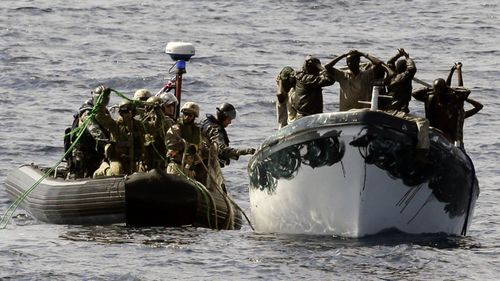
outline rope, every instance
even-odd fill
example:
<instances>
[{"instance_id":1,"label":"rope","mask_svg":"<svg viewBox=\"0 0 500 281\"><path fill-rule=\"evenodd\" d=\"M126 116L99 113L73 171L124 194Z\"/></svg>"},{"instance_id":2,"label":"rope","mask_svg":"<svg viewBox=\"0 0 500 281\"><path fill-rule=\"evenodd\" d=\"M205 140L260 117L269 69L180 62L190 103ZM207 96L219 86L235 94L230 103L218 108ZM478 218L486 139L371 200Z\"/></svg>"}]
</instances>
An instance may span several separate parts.
<instances>
[{"instance_id":1,"label":"rope","mask_svg":"<svg viewBox=\"0 0 500 281\"><path fill-rule=\"evenodd\" d=\"M228 210L226 218L226 224L225 229L234 229L234 211L230 202L228 199L228 195L221 190L219 188L217 181L214 177L210 172L208 168L203 161L203 160L197 153L196 155L197 157L200 162L207 173L207 176L211 176L210 177L215 184L215 187L223 197L225 203ZM209 150L209 163L212 158L211 159L212 152L213 151Z\"/></svg>"},{"instance_id":2,"label":"rope","mask_svg":"<svg viewBox=\"0 0 500 281\"><path fill-rule=\"evenodd\" d=\"M226 193L225 193L221 190L220 190L219 186L216 185L216 189L226 198L234 204L238 210L240 210L247 221L252 230L255 230L250 220L242 208ZM206 173L211 177L214 182L218 182L213 177L213 175L208 172ZM208 169L204 164L202 160L201 162L207 171L208 171ZM199 154L198 157L200 157ZM201 158L200 159L201 161Z\"/></svg>"},{"instance_id":3,"label":"rope","mask_svg":"<svg viewBox=\"0 0 500 281\"><path fill-rule=\"evenodd\" d=\"M217 214L217 210L216 206L215 201L209 191L202 184L186 175L178 166L179 165L174 165L175 169L178 174L182 176L196 187L198 188L197 190L201 191L206 203L207 203L207 216L208 224L210 228L212 227L210 221L210 211L209 207L210 205L208 201L210 200L210 204L211 202L215 215L215 229L218 229Z\"/></svg>"}]
</instances>

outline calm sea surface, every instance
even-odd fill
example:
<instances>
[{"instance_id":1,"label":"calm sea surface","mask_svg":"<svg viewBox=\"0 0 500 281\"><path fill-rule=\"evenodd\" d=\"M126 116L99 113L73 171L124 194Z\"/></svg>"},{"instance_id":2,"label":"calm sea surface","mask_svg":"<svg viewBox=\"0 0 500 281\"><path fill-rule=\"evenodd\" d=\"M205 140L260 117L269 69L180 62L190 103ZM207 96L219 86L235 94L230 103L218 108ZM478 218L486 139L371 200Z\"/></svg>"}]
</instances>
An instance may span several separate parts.
<instances>
[{"instance_id":1,"label":"calm sea surface","mask_svg":"<svg viewBox=\"0 0 500 281\"><path fill-rule=\"evenodd\" d=\"M500 35L500 3L496 0L470 1L391 1L191 1L122 1L2 0L0 6L0 213L4 213L10 205L3 183L9 171L25 163L52 165L62 156L63 131L72 121L72 114L88 96L92 88L102 82L130 96L137 88L149 88L155 93L172 74L167 73L173 63L163 50L169 41L185 41L195 44L196 54L188 65L184 77L183 100L199 101L203 113L210 113L224 100L238 107L239 119L228 129L233 146L257 146L277 128L274 112L275 76L282 66L288 65L298 68L307 54L317 55L323 63L351 49L358 49L386 60L403 46L415 60L418 68L416 77L429 82L438 77L445 78L454 62L462 61L465 85L472 90L471 97L486 105L480 113L465 121L465 145L475 164L481 189L472 224L467 237L447 237L395 236L364 239L342 239L329 236L292 236L254 233L247 224L239 231L218 231L190 228L128 228L122 225L98 226L50 225L33 220L22 210L17 211L8 227L0 231L0 280L358 280L497 280L500 275L500 196L499 143ZM247 156L223 169L230 192L249 216ZM326 110L337 110L338 86L334 85L324 91ZM411 102L412 112L423 114L422 104Z\"/></svg>"}]
</instances>

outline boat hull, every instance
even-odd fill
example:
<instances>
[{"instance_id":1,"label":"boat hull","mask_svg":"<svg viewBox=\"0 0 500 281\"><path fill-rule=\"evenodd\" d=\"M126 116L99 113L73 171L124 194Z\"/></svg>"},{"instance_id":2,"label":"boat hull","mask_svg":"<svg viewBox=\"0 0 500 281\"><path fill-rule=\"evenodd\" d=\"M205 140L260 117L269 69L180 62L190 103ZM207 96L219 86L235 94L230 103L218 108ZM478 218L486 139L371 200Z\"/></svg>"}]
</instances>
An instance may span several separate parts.
<instances>
[{"instance_id":1,"label":"boat hull","mask_svg":"<svg viewBox=\"0 0 500 281\"><path fill-rule=\"evenodd\" d=\"M342 113L319 114L301 119L284 128L266 140L249 163L251 212L254 219L255 229L260 232L322 234L331 234L346 237L361 237L391 230L414 234L431 233L464 234L468 228L479 191L473 165L468 156L460 149L452 145L439 133L431 130L430 162L424 165L415 161L416 129L414 124L381 112L367 111L354 111Z\"/></svg>"},{"instance_id":2,"label":"boat hull","mask_svg":"<svg viewBox=\"0 0 500 281\"><path fill-rule=\"evenodd\" d=\"M101 225L119 223L125 223L130 226L166 226L171 227L188 225L218 229L240 229L242 225L242 216L241 211L228 195L218 190L208 190L203 185L176 175L172 175L154 170L146 173L137 173L129 176L115 177L107 177L92 179L72 179L68 180L58 176L45 176L46 169L40 168L34 165L24 165L13 171L7 176L5 183L7 194L15 202L19 202L19 207L25 210L37 220L48 223L65 224Z\"/></svg>"}]
</instances>

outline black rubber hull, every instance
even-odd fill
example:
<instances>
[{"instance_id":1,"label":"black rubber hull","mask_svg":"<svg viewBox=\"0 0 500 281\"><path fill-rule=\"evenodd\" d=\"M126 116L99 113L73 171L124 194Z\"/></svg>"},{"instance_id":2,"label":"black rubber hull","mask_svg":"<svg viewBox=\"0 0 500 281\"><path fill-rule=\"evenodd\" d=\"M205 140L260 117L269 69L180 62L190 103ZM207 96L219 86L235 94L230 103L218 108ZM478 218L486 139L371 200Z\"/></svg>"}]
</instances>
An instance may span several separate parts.
<instances>
[{"instance_id":1,"label":"black rubber hull","mask_svg":"<svg viewBox=\"0 0 500 281\"><path fill-rule=\"evenodd\" d=\"M125 177L110 177L95 179L86 179L68 180L58 177L49 176L45 178L37 185L38 181L44 176L45 170L33 165L24 165L15 170L8 175L5 184L7 194L13 202L20 201L19 208L26 210L33 218L47 223L64 224L103 225L107 224L122 223L132 226L195 226L216 229L240 229L242 224L242 214L234 202L226 195L216 190L208 191L201 184L189 181L180 176L170 175L154 171L146 173L140 173Z\"/></svg>"}]
</instances>

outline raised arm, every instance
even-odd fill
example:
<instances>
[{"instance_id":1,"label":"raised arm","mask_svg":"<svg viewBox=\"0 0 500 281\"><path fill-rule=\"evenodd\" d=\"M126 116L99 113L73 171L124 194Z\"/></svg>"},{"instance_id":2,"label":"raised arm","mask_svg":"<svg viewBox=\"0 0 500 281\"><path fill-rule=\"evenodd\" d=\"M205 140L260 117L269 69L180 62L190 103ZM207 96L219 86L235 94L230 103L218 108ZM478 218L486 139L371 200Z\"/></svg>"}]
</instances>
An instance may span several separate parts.
<instances>
[{"instance_id":1,"label":"raised arm","mask_svg":"<svg viewBox=\"0 0 500 281\"><path fill-rule=\"evenodd\" d=\"M446 85L451 86L452 77L454 73L454 72L459 64L461 68L461 63L459 62L457 63L455 63L451 68L448 76L446 80ZM460 81L458 86L463 86L463 81L462 80L462 85L460 85ZM461 70L459 75L461 76ZM459 79L461 79L460 76Z\"/></svg>"},{"instance_id":2,"label":"raised arm","mask_svg":"<svg viewBox=\"0 0 500 281\"><path fill-rule=\"evenodd\" d=\"M397 74L395 70L394 72L394 68L393 68L387 64L383 63L381 63L382 70L383 69L386 73L386 75L384 79L384 85L390 85L391 83L391 81L396 74Z\"/></svg>"},{"instance_id":3,"label":"raised arm","mask_svg":"<svg viewBox=\"0 0 500 281\"><path fill-rule=\"evenodd\" d=\"M429 95L429 92L433 89L430 87L426 87L419 89L413 92L412 93L413 98L414 98L419 101L425 102Z\"/></svg>"},{"instance_id":4,"label":"raised arm","mask_svg":"<svg viewBox=\"0 0 500 281\"><path fill-rule=\"evenodd\" d=\"M364 57L366 58L375 65L378 66L382 64L382 61L379 59L367 53L361 52L358 51L359 55Z\"/></svg>"},{"instance_id":5,"label":"raised arm","mask_svg":"<svg viewBox=\"0 0 500 281\"><path fill-rule=\"evenodd\" d=\"M477 101L474 100L470 98L468 98L464 101L466 101L472 105L474 107L471 109L466 111L465 114L465 118L471 117L472 116L479 112L483 107L483 105Z\"/></svg>"},{"instance_id":6,"label":"raised arm","mask_svg":"<svg viewBox=\"0 0 500 281\"><path fill-rule=\"evenodd\" d=\"M395 69L396 66L395 65L396 61L401 57L404 56L408 59L409 58L409 54L402 48L399 48L398 51L398 53L387 61L387 64L390 68Z\"/></svg>"},{"instance_id":7,"label":"raised arm","mask_svg":"<svg viewBox=\"0 0 500 281\"><path fill-rule=\"evenodd\" d=\"M339 56L338 56L331 61L324 65L324 66L326 70L330 70L333 69L334 65L339 61L344 58L348 55L348 53L344 53L346 54L343 54Z\"/></svg>"},{"instance_id":8,"label":"raised arm","mask_svg":"<svg viewBox=\"0 0 500 281\"><path fill-rule=\"evenodd\" d=\"M457 72L458 84L458 86L463 87L463 83L462 70L462 64L461 62L457 62L456 64L455 62L455 67Z\"/></svg>"}]
</instances>

